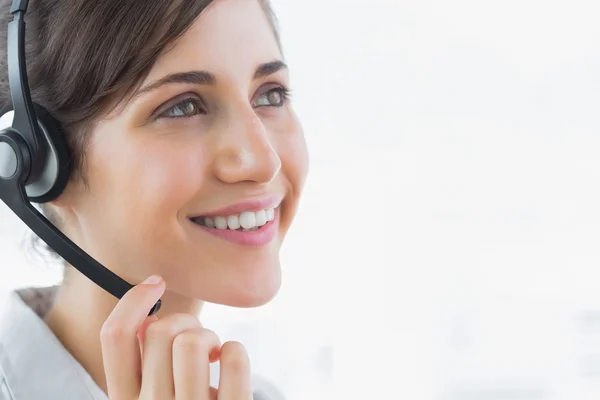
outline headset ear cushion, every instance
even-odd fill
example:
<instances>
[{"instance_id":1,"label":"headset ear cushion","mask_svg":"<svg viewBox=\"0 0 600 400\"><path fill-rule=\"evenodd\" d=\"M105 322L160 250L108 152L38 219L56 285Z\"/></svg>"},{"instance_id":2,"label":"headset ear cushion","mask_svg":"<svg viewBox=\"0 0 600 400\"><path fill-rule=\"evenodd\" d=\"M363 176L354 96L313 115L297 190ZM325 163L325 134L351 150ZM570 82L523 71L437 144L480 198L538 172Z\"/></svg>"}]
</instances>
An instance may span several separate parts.
<instances>
[{"instance_id":1,"label":"headset ear cushion","mask_svg":"<svg viewBox=\"0 0 600 400\"><path fill-rule=\"evenodd\" d=\"M51 115L48 111L38 104L34 104L35 113L40 123L45 127L56 152L57 158L58 174L55 182L51 189L46 194L36 197L30 197L30 201L38 203L45 203L54 200L59 197L64 190L69 180L72 169L72 159L70 150L67 142L65 133L61 126L60 122Z\"/></svg>"},{"instance_id":2,"label":"headset ear cushion","mask_svg":"<svg viewBox=\"0 0 600 400\"><path fill-rule=\"evenodd\" d=\"M38 121L45 129L51 141L57 156L57 169L58 171L56 179L51 188L43 194L39 196L30 196L29 201L36 203L46 203L56 199L64 190L70 178L72 166L72 160L64 132L59 122L45 109L41 106L34 103L34 108ZM0 110L0 116L13 109L7 106Z\"/></svg>"}]
</instances>

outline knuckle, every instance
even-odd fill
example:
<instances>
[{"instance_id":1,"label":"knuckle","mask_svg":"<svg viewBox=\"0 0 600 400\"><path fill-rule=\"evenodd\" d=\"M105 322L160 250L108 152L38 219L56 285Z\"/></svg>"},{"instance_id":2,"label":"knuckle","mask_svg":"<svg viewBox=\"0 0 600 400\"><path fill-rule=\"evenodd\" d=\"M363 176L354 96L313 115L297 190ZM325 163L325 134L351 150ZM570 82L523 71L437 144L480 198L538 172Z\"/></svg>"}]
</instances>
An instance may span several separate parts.
<instances>
[{"instance_id":1,"label":"knuckle","mask_svg":"<svg viewBox=\"0 0 600 400\"><path fill-rule=\"evenodd\" d=\"M221 349L221 364L231 371L233 372L244 373L250 370L250 362L248 354L245 348L241 343L234 341L229 341L224 344Z\"/></svg>"},{"instance_id":2,"label":"knuckle","mask_svg":"<svg viewBox=\"0 0 600 400\"><path fill-rule=\"evenodd\" d=\"M173 333L174 327L171 325L160 320L151 324L146 328L145 337L148 340L152 341L159 340L165 337L174 336L174 331Z\"/></svg>"},{"instance_id":3,"label":"knuckle","mask_svg":"<svg viewBox=\"0 0 600 400\"><path fill-rule=\"evenodd\" d=\"M102 326L100 333L100 337L102 342L107 343L113 343L120 342L130 335L129 334L122 324L120 324L114 321L106 321Z\"/></svg>"},{"instance_id":4,"label":"knuckle","mask_svg":"<svg viewBox=\"0 0 600 400\"><path fill-rule=\"evenodd\" d=\"M152 341L167 338L174 338L184 329L192 327L201 326L199 321L195 316L184 314L173 314L148 326L145 334L148 339Z\"/></svg>"},{"instance_id":5,"label":"knuckle","mask_svg":"<svg viewBox=\"0 0 600 400\"><path fill-rule=\"evenodd\" d=\"M198 353L204 353L208 354L211 349L215 344L213 338L203 330L190 330L181 333L175 337L173 346L178 349L185 351L183 352Z\"/></svg>"}]
</instances>

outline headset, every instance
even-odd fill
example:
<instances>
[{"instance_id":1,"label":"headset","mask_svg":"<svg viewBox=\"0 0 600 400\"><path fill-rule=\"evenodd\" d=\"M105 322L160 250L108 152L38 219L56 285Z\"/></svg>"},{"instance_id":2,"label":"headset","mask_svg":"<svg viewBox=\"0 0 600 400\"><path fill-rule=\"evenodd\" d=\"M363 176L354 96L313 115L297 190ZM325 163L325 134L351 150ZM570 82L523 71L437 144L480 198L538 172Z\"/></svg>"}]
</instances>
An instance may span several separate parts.
<instances>
[{"instance_id":1,"label":"headset","mask_svg":"<svg viewBox=\"0 0 600 400\"><path fill-rule=\"evenodd\" d=\"M59 123L49 112L39 105L32 102L27 75L25 57L25 16L29 0L13 0L10 12L14 19L8 23L8 34L7 53L8 75L12 105L0 111L0 199L36 234L49 246L66 261L103 289L119 299L133 286L99 263L58 230L47 218L30 203L47 203L57 198L64 190L71 172L71 158L64 134ZM147 315L154 315L160 308L163 300L158 300Z\"/></svg>"}]
</instances>

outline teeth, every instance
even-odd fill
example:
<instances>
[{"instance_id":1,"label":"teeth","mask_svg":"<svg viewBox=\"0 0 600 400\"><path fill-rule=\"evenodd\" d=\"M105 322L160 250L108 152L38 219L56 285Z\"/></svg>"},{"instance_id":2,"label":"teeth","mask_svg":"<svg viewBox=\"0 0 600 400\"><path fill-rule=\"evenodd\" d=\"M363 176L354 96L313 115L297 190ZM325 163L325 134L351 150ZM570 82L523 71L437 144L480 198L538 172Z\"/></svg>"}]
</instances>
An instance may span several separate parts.
<instances>
[{"instance_id":1,"label":"teeth","mask_svg":"<svg viewBox=\"0 0 600 400\"><path fill-rule=\"evenodd\" d=\"M267 223L274 220L275 216L275 208L270 208L253 212L249 211L234 215L226 216L206 217L195 220L200 224L209 228L214 228L222 230L226 229L235 230L254 230L261 227Z\"/></svg>"},{"instance_id":2,"label":"teeth","mask_svg":"<svg viewBox=\"0 0 600 400\"><path fill-rule=\"evenodd\" d=\"M214 222L215 220L215 224L216 228L222 230L227 229L227 220L224 218L226 217L216 216Z\"/></svg>"},{"instance_id":3,"label":"teeth","mask_svg":"<svg viewBox=\"0 0 600 400\"><path fill-rule=\"evenodd\" d=\"M264 225L268 221L267 218L267 214L265 210L262 210L255 213L256 226L260 226Z\"/></svg>"},{"instance_id":4,"label":"teeth","mask_svg":"<svg viewBox=\"0 0 600 400\"><path fill-rule=\"evenodd\" d=\"M204 225L210 228L215 228L215 223L213 219L209 217L206 217L204 220Z\"/></svg>"},{"instance_id":5,"label":"teeth","mask_svg":"<svg viewBox=\"0 0 600 400\"><path fill-rule=\"evenodd\" d=\"M257 226L256 216L256 212L242 212L240 215L240 225L245 229L249 229L253 228Z\"/></svg>"},{"instance_id":6,"label":"teeth","mask_svg":"<svg viewBox=\"0 0 600 400\"><path fill-rule=\"evenodd\" d=\"M232 230L236 230L240 228L240 218L236 215L232 215L227 218L227 224L229 229Z\"/></svg>"},{"instance_id":7,"label":"teeth","mask_svg":"<svg viewBox=\"0 0 600 400\"><path fill-rule=\"evenodd\" d=\"M274 220L275 210L274 208L270 208L266 210L267 221L271 221Z\"/></svg>"}]
</instances>

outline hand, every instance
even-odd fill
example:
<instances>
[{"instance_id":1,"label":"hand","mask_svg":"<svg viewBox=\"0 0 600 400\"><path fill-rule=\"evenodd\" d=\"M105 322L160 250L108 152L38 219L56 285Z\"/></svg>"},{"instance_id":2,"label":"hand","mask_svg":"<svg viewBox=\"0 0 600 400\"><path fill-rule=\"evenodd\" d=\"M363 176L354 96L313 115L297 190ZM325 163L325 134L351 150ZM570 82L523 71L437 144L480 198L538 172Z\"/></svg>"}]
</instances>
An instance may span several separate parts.
<instances>
[{"instance_id":1,"label":"hand","mask_svg":"<svg viewBox=\"0 0 600 400\"><path fill-rule=\"evenodd\" d=\"M165 282L159 277L151 277L125 294L103 325L101 332L102 352L109 399L114 400L171 400L252 400L249 359L244 347L236 342L227 342L222 347L216 333L202 327L197 317L185 314L172 314L159 320L156 316L147 317L148 312L165 291ZM209 364L220 359L220 376L218 389L210 386Z\"/></svg>"}]
</instances>

